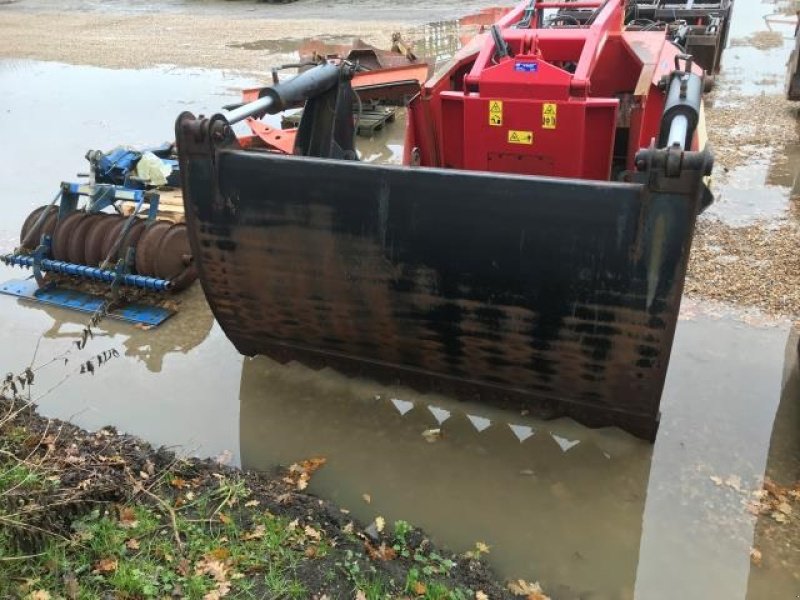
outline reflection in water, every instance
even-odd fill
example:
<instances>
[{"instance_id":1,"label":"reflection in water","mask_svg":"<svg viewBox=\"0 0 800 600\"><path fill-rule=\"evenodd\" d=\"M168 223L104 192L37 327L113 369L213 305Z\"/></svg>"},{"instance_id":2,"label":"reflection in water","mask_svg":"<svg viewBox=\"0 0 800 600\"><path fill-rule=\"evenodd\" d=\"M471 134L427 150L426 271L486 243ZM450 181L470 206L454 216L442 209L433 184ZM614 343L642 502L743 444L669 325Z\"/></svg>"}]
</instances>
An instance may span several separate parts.
<instances>
[{"instance_id":1,"label":"reflection in water","mask_svg":"<svg viewBox=\"0 0 800 600\"><path fill-rule=\"evenodd\" d=\"M102 321L102 328L93 328L93 338L112 338L116 335L124 335L125 355L144 363L149 371L157 373L162 369L164 358L167 354L179 352L185 354L202 343L208 336L215 321L207 305L199 283L170 300L179 303L179 315L170 319L156 330L146 330L108 318ZM18 305L31 307L46 312L53 320L53 324L41 335L50 339L70 339L76 341L82 338L82 329L89 320L90 315L69 311L48 305L18 300Z\"/></svg>"},{"instance_id":2,"label":"reflection in water","mask_svg":"<svg viewBox=\"0 0 800 600\"><path fill-rule=\"evenodd\" d=\"M244 360L240 394L240 449L243 468L266 469L313 455L325 456L329 463L313 478L313 491L339 503L367 522L379 513L388 519L405 519L425 528L434 538L458 551L468 550L478 539L493 546L491 558L502 575L536 577L557 597L632 598L652 446L616 430L588 430L568 420L548 422L433 395L418 395L406 389L384 387L362 380L344 378L328 370L316 372L296 364L284 366L263 357ZM432 444L421 432L441 427L442 437ZM360 496L369 493L373 503L367 506Z\"/></svg>"},{"instance_id":3,"label":"reflection in water","mask_svg":"<svg viewBox=\"0 0 800 600\"><path fill-rule=\"evenodd\" d=\"M143 331L125 326L126 331L134 329L124 343L126 350L125 354L143 362L151 372L161 372L164 356L169 353L178 352L185 354L202 343L210 333L214 320L203 295L199 282L175 298L180 302L178 314L159 327L159 335L153 335L154 331Z\"/></svg>"},{"instance_id":4,"label":"reflection in water","mask_svg":"<svg viewBox=\"0 0 800 600\"><path fill-rule=\"evenodd\" d=\"M800 593L800 519L796 517L785 523L778 523L769 515L760 515L755 528L753 547L761 551L761 565L751 567L748 585L748 600L758 600L774 597L792 597L783 591L794 592L796 598ZM781 486L792 486L800 482L800 387L800 367L798 363L798 331L787 341L784 381L783 389L772 432L765 475Z\"/></svg>"}]
</instances>

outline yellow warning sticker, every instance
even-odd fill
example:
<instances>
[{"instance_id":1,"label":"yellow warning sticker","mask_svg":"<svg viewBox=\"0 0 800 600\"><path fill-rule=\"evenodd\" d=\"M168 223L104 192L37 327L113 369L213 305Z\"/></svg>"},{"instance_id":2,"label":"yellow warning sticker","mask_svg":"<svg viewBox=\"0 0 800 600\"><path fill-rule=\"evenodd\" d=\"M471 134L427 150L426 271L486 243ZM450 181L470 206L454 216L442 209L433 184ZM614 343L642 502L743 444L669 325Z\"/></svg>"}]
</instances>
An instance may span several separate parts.
<instances>
[{"instance_id":1,"label":"yellow warning sticker","mask_svg":"<svg viewBox=\"0 0 800 600\"><path fill-rule=\"evenodd\" d=\"M533 131L509 130L508 133L508 143L517 144L533 145Z\"/></svg>"},{"instance_id":2,"label":"yellow warning sticker","mask_svg":"<svg viewBox=\"0 0 800 600\"><path fill-rule=\"evenodd\" d=\"M497 100L489 100L489 126L502 126L503 122L503 101Z\"/></svg>"},{"instance_id":3,"label":"yellow warning sticker","mask_svg":"<svg viewBox=\"0 0 800 600\"><path fill-rule=\"evenodd\" d=\"M544 103L542 107L542 129L557 129L557 104L553 103Z\"/></svg>"}]
</instances>

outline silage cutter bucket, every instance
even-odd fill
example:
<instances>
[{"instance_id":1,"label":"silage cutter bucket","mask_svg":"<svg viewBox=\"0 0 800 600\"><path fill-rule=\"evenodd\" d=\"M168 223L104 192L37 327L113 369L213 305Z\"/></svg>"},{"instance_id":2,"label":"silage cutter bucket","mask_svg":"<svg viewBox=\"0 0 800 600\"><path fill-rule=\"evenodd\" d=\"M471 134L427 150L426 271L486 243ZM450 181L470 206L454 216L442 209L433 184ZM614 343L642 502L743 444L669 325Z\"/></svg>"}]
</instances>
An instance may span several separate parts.
<instances>
[{"instance_id":1,"label":"silage cutter bucket","mask_svg":"<svg viewBox=\"0 0 800 600\"><path fill-rule=\"evenodd\" d=\"M696 217L709 195L703 179L711 170L710 152L683 152L678 148L641 150L628 184L423 168L369 165L351 161L280 155L242 150L223 115L205 119L183 113L176 124L187 223L202 285L216 318L239 351L246 355L263 354L416 387L528 409L545 418L569 416L589 426L615 425L652 441L658 426L659 404L675 329Z\"/></svg>"}]
</instances>

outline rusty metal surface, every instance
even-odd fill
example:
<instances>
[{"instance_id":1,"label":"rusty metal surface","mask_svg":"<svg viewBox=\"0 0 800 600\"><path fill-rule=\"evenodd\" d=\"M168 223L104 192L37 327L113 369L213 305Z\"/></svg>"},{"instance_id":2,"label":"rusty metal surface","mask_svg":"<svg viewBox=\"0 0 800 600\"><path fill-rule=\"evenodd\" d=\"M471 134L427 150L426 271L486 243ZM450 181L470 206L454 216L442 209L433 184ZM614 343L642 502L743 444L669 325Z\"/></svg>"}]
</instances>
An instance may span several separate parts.
<instances>
[{"instance_id":1,"label":"rusty metal surface","mask_svg":"<svg viewBox=\"0 0 800 600\"><path fill-rule=\"evenodd\" d=\"M314 366L329 365L344 371L480 399L524 406L545 417L570 416L590 426L617 425L647 439L656 436L659 403L670 352L699 199L699 174L689 192L653 191L654 185L604 183L371 165L241 151L227 134L223 122L196 121L185 113L177 124L187 223L201 281L216 318L242 354L266 354L283 360L298 359Z\"/></svg>"}]
</instances>

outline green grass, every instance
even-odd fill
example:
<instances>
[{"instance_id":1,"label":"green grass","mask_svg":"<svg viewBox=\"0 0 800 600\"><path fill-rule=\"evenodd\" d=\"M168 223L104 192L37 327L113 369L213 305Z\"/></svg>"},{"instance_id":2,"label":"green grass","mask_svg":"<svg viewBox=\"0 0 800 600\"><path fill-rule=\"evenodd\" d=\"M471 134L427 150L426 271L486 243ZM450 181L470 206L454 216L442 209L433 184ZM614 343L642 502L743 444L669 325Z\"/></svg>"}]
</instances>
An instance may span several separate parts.
<instances>
[{"instance_id":1,"label":"green grass","mask_svg":"<svg viewBox=\"0 0 800 600\"><path fill-rule=\"evenodd\" d=\"M386 561L370 557L363 533L355 534L351 526L328 535L312 521L273 514L259 505L243 476L228 471L224 474L177 461L168 471L141 475L139 469L117 464L124 452L122 446L105 455L92 454L94 448L105 448L114 438L101 434L78 434L89 453L73 461L66 460L65 445L75 441L75 432L62 439L47 441L6 418L0 418L0 598L90 600L113 597L117 600L144 600L177 597L200 600L218 597L304 599L324 591L333 599L344 595L375 600L411 597L426 600L463 600L474 597L470 591L453 586L448 579L454 562L433 552L414 550L407 541L414 528L403 520L395 523L393 540L386 539L380 547L393 553ZM79 493L97 477L91 465L101 465L114 475L99 487L117 481L115 493L129 499L116 503ZM282 514L284 505L269 495L260 498ZM65 471L70 471L72 486L60 486Z\"/></svg>"}]
</instances>

